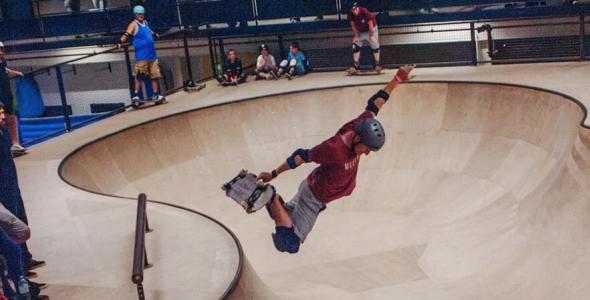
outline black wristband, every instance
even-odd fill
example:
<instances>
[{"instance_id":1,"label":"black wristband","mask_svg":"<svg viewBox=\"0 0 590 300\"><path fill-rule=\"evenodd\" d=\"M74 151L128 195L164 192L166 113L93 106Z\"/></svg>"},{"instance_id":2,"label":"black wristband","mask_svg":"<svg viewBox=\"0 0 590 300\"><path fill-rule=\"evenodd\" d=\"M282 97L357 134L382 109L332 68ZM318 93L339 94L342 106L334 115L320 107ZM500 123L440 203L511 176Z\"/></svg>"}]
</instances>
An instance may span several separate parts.
<instances>
[{"instance_id":1,"label":"black wristband","mask_svg":"<svg viewBox=\"0 0 590 300\"><path fill-rule=\"evenodd\" d=\"M272 178L276 178L278 175L277 171L276 170L272 170L271 174L272 176Z\"/></svg>"},{"instance_id":2,"label":"black wristband","mask_svg":"<svg viewBox=\"0 0 590 300\"><path fill-rule=\"evenodd\" d=\"M379 90L375 95L377 97L384 99L386 103L388 101L390 96L387 92L383 90Z\"/></svg>"}]
</instances>

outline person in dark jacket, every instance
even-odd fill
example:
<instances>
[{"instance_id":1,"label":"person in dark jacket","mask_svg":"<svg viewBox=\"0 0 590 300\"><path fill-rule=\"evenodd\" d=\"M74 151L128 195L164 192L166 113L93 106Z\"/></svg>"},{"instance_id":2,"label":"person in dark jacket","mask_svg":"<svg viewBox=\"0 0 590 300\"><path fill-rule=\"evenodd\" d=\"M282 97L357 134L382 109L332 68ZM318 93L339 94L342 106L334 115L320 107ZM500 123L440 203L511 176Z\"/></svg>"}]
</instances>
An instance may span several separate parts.
<instances>
[{"instance_id":1,"label":"person in dark jacket","mask_svg":"<svg viewBox=\"0 0 590 300\"><path fill-rule=\"evenodd\" d=\"M227 59L224 63L222 74L217 75L217 79L222 85L230 84L237 85L237 84L245 82L248 76L243 72L243 68L241 60L237 57L237 53L234 49L230 49L227 54Z\"/></svg>"}]
</instances>

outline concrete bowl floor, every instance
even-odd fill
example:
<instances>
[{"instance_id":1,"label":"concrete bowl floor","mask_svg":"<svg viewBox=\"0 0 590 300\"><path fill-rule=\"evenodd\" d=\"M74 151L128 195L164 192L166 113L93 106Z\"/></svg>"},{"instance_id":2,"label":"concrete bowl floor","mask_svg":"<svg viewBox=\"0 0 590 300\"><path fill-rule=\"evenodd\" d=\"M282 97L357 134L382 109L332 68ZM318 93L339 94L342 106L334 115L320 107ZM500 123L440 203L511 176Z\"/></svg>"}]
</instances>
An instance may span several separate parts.
<instances>
[{"instance_id":1,"label":"concrete bowl floor","mask_svg":"<svg viewBox=\"0 0 590 300\"><path fill-rule=\"evenodd\" d=\"M39 146L18 162L22 187L33 222L32 246L35 254L49 260L50 265L39 273L52 285L48 292L62 299L132 299L135 295L129 279L135 202L115 197L135 197L140 192L148 193L148 198L200 211L228 226L242 244L245 256L234 298L337 299L583 299L590 297L590 199L588 195L590 171L589 130L581 126L586 113L582 106L563 95L526 87L487 83L449 82L418 82L401 86L378 116L386 129L388 141L382 150L361 159L356 190L351 196L331 203L319 218L315 228L297 255L277 253L269 236L274 226L265 211L250 216L223 195L219 185L243 168L256 172L275 168L297 147L311 147L335 133L339 126L361 113L368 98L381 87L383 78L354 82L348 78L332 83L327 74L315 74L266 90L267 81L238 88L207 87L204 93L174 94L169 104L156 108L126 113ZM238 272L239 249L231 235L217 224L197 214L152 202L149 209L157 231L148 235L148 257L152 252L157 266L146 271L146 288L153 288L152 299L218 298ZM314 166L308 165L282 175L273 182L285 199L289 199ZM435 80L444 70L423 71L423 78ZM58 164L62 176L71 186L58 180ZM571 64L553 66L572 69Z\"/></svg>"}]
</instances>

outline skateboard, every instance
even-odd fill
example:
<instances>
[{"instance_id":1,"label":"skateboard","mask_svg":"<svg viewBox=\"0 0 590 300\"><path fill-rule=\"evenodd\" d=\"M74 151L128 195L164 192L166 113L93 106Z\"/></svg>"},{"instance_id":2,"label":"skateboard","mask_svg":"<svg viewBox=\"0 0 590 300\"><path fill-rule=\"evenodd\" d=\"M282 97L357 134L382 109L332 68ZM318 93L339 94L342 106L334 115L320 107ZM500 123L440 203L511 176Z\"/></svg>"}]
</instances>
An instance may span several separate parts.
<instances>
[{"instance_id":1,"label":"skateboard","mask_svg":"<svg viewBox=\"0 0 590 300\"><path fill-rule=\"evenodd\" d=\"M132 101L131 105L136 109L140 108L144 105L148 103L153 103L153 105L159 105L167 102L165 96L163 99L159 100L154 100L150 98L148 99L132 100L131 103Z\"/></svg>"},{"instance_id":2,"label":"skateboard","mask_svg":"<svg viewBox=\"0 0 590 300\"><path fill-rule=\"evenodd\" d=\"M345 74L348 76L364 76L375 75L379 75L383 74L382 72L374 70L356 70L356 72L353 72L349 69L347 69Z\"/></svg>"},{"instance_id":3,"label":"skateboard","mask_svg":"<svg viewBox=\"0 0 590 300\"><path fill-rule=\"evenodd\" d=\"M183 90L186 92L192 92L199 91L207 86L203 83L196 83L191 80L185 80L187 81L183 82Z\"/></svg>"},{"instance_id":4,"label":"skateboard","mask_svg":"<svg viewBox=\"0 0 590 300\"><path fill-rule=\"evenodd\" d=\"M256 180L256 175L245 170L241 170L233 179L222 185L222 189L226 195L240 205L249 214L254 212L264 207L275 197L276 191L273 185Z\"/></svg>"},{"instance_id":5,"label":"skateboard","mask_svg":"<svg viewBox=\"0 0 590 300\"><path fill-rule=\"evenodd\" d=\"M220 85L224 87L232 86L236 86L239 84L236 82L221 82Z\"/></svg>"}]
</instances>

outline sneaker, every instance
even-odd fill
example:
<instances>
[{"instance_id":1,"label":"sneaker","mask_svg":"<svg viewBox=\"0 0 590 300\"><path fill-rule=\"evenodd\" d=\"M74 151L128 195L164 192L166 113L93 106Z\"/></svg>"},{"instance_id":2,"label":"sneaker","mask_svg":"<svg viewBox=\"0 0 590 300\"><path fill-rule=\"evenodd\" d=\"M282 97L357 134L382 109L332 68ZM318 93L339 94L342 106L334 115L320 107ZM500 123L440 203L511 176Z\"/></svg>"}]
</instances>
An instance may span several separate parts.
<instances>
[{"instance_id":1,"label":"sneaker","mask_svg":"<svg viewBox=\"0 0 590 300\"><path fill-rule=\"evenodd\" d=\"M29 298L32 300L48 300L50 299L49 296L45 295L40 295L41 288L39 285L29 281L29 292L31 297ZM44 289L46 287L45 283L44 285Z\"/></svg>"},{"instance_id":2,"label":"sneaker","mask_svg":"<svg viewBox=\"0 0 590 300\"><path fill-rule=\"evenodd\" d=\"M27 151L27 149L21 145L19 144L14 144L11 146L11 150L14 154L14 152L19 152L23 153Z\"/></svg>"},{"instance_id":3,"label":"sneaker","mask_svg":"<svg viewBox=\"0 0 590 300\"><path fill-rule=\"evenodd\" d=\"M42 260L39 260L31 259L30 264L29 262L28 270L33 270L42 267L46 265L46 262Z\"/></svg>"},{"instance_id":4,"label":"sneaker","mask_svg":"<svg viewBox=\"0 0 590 300\"><path fill-rule=\"evenodd\" d=\"M39 291L47 288L49 286L45 283L39 283L31 281L28 281L30 288Z\"/></svg>"},{"instance_id":5,"label":"sneaker","mask_svg":"<svg viewBox=\"0 0 590 300\"><path fill-rule=\"evenodd\" d=\"M356 75L358 73L358 69L356 67L352 66L353 67L350 67L347 71L349 75Z\"/></svg>"},{"instance_id":6,"label":"sneaker","mask_svg":"<svg viewBox=\"0 0 590 300\"><path fill-rule=\"evenodd\" d=\"M275 71L271 71L270 74L273 78L274 80L278 80L279 78L279 77Z\"/></svg>"},{"instance_id":7,"label":"sneaker","mask_svg":"<svg viewBox=\"0 0 590 300\"><path fill-rule=\"evenodd\" d=\"M38 277L38 274L34 272L28 271L26 272L26 276L28 279L32 279Z\"/></svg>"},{"instance_id":8,"label":"sneaker","mask_svg":"<svg viewBox=\"0 0 590 300\"><path fill-rule=\"evenodd\" d=\"M156 101L160 101L164 100L164 97L162 95L158 94L157 94L153 96L152 99L152 100Z\"/></svg>"},{"instance_id":9,"label":"sneaker","mask_svg":"<svg viewBox=\"0 0 590 300\"><path fill-rule=\"evenodd\" d=\"M140 100L139 96L135 96L130 99L133 101L139 101Z\"/></svg>"}]
</instances>

